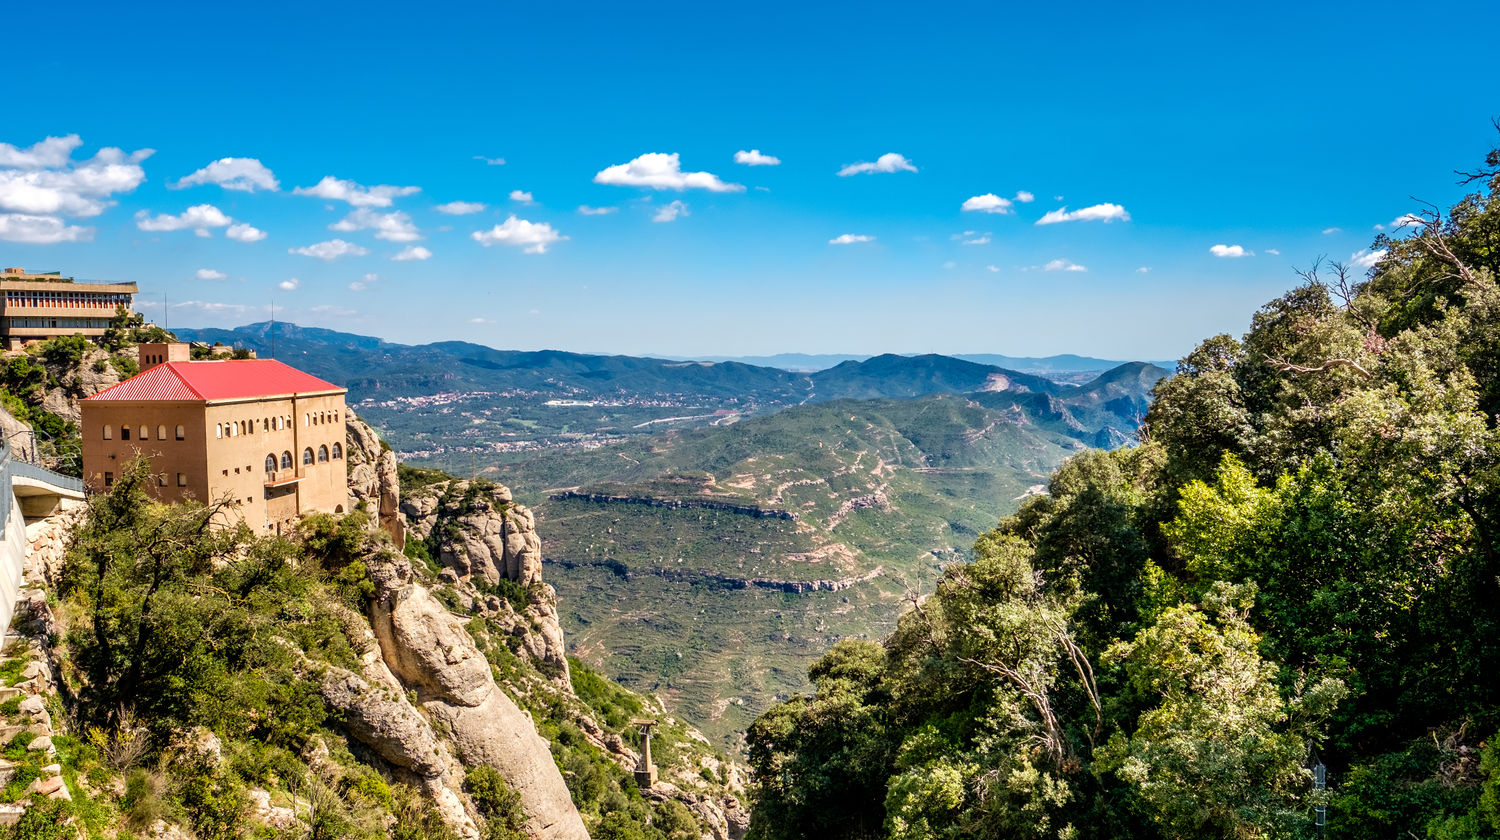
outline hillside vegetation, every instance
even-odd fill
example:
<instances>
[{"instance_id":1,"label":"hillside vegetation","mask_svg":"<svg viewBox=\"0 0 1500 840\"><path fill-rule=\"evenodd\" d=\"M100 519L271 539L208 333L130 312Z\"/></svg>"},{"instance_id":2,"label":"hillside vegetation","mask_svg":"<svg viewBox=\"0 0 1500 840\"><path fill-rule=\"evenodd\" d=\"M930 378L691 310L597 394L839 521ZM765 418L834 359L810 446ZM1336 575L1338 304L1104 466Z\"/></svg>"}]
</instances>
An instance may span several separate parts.
<instances>
[{"instance_id":1,"label":"hillside vegetation","mask_svg":"<svg viewBox=\"0 0 1500 840\"><path fill-rule=\"evenodd\" d=\"M757 782L752 838L1295 838L1493 838L1500 832L1500 247L1500 156L1498 149L1477 181L1485 189L1413 229L1376 240L1388 255L1358 281L1342 266L1316 266L1298 287L1258 310L1244 337L1211 337L1179 363L1177 376L1158 385L1138 447L1075 455L1050 478L1046 489L976 541L974 561L947 567L931 596L914 603L885 642L842 640L809 669L815 691L776 706L754 722L747 740ZM1328 790L1314 792L1312 766L1327 766ZM1326 808L1326 831L1314 825L1318 807Z\"/></svg>"}]
</instances>

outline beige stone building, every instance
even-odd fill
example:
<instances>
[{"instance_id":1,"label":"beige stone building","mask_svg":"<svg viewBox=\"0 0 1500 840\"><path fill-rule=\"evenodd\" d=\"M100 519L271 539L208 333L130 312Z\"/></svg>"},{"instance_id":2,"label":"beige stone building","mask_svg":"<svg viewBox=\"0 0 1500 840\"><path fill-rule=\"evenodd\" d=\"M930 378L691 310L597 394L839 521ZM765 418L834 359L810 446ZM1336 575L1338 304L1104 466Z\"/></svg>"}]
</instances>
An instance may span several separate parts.
<instances>
[{"instance_id":1,"label":"beige stone building","mask_svg":"<svg viewBox=\"0 0 1500 840\"><path fill-rule=\"evenodd\" d=\"M64 335L80 334L92 338L101 337L120 306L130 309L138 287L133 283L102 283L80 282L57 273L35 273L16 266L0 270L0 341L6 349L16 349L28 343Z\"/></svg>"},{"instance_id":2,"label":"beige stone building","mask_svg":"<svg viewBox=\"0 0 1500 840\"><path fill-rule=\"evenodd\" d=\"M230 500L232 515L262 532L279 533L305 513L344 513L349 503L345 449L345 390L273 359L189 361L187 344L144 344L140 346L141 374L81 401L84 481L95 491L109 488L126 463L139 453L149 458L156 481L155 496L164 502Z\"/></svg>"}]
</instances>

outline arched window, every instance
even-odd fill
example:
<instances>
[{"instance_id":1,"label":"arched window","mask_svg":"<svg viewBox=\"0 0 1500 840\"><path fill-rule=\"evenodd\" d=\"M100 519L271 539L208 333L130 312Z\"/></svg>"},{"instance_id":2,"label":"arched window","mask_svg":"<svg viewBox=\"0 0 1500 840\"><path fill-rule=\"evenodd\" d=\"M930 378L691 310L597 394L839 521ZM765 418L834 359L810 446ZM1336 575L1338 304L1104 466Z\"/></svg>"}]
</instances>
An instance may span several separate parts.
<instances>
[{"instance_id":1,"label":"arched window","mask_svg":"<svg viewBox=\"0 0 1500 840\"><path fill-rule=\"evenodd\" d=\"M222 423L216 425L216 438L222 438L224 429Z\"/></svg>"},{"instance_id":2,"label":"arched window","mask_svg":"<svg viewBox=\"0 0 1500 840\"><path fill-rule=\"evenodd\" d=\"M131 434L131 428L127 425L122 425L121 432L121 440L130 440Z\"/></svg>"},{"instance_id":3,"label":"arched window","mask_svg":"<svg viewBox=\"0 0 1500 840\"><path fill-rule=\"evenodd\" d=\"M304 450L302 461L304 465L310 465L314 464L314 451L309 447Z\"/></svg>"},{"instance_id":4,"label":"arched window","mask_svg":"<svg viewBox=\"0 0 1500 840\"><path fill-rule=\"evenodd\" d=\"M158 433L158 440L167 440L167 427L164 425L159 425L157 435Z\"/></svg>"},{"instance_id":5,"label":"arched window","mask_svg":"<svg viewBox=\"0 0 1500 840\"><path fill-rule=\"evenodd\" d=\"M176 440L181 441L185 440L185 430L183 425L177 425L175 428L175 434Z\"/></svg>"},{"instance_id":6,"label":"arched window","mask_svg":"<svg viewBox=\"0 0 1500 840\"><path fill-rule=\"evenodd\" d=\"M277 468L277 457L273 454L267 454L265 461L265 470L269 473L274 473Z\"/></svg>"},{"instance_id":7,"label":"arched window","mask_svg":"<svg viewBox=\"0 0 1500 840\"><path fill-rule=\"evenodd\" d=\"M341 459L343 456L343 452L341 444L335 442L332 447L332 457L335 459Z\"/></svg>"},{"instance_id":8,"label":"arched window","mask_svg":"<svg viewBox=\"0 0 1500 840\"><path fill-rule=\"evenodd\" d=\"M104 425L102 433L102 440L112 440L112 427L109 425Z\"/></svg>"},{"instance_id":9,"label":"arched window","mask_svg":"<svg viewBox=\"0 0 1500 840\"><path fill-rule=\"evenodd\" d=\"M344 513L343 505L336 505L335 512L336 514L340 514Z\"/></svg>"},{"instance_id":10,"label":"arched window","mask_svg":"<svg viewBox=\"0 0 1500 840\"><path fill-rule=\"evenodd\" d=\"M329 459L329 451L327 445L321 445L318 450L317 459L319 463L327 462Z\"/></svg>"},{"instance_id":11,"label":"arched window","mask_svg":"<svg viewBox=\"0 0 1500 840\"><path fill-rule=\"evenodd\" d=\"M138 439L144 441L149 440L149 430L147 426L143 425L139 429L139 434Z\"/></svg>"},{"instance_id":12,"label":"arched window","mask_svg":"<svg viewBox=\"0 0 1500 840\"><path fill-rule=\"evenodd\" d=\"M281 456L281 464L280 462L281 469L291 469L293 466L293 461L291 453L288 451L284 451Z\"/></svg>"}]
</instances>

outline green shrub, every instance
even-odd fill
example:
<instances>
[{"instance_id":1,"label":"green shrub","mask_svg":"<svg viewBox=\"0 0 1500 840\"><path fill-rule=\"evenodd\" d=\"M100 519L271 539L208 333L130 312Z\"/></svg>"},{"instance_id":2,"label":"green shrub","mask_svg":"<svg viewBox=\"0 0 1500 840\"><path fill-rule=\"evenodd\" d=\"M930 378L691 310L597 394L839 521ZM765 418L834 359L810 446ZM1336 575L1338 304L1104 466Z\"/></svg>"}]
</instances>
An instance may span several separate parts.
<instances>
[{"instance_id":1,"label":"green shrub","mask_svg":"<svg viewBox=\"0 0 1500 840\"><path fill-rule=\"evenodd\" d=\"M123 379L131 378L139 373L139 364L137 359L123 355L114 355L108 358L110 365L114 367L119 376Z\"/></svg>"},{"instance_id":2,"label":"green shrub","mask_svg":"<svg viewBox=\"0 0 1500 840\"><path fill-rule=\"evenodd\" d=\"M485 819L486 823L485 840L523 840L528 836L525 831L526 819L519 794L510 788L498 771L488 766L479 766L470 769L465 776L465 787L479 812Z\"/></svg>"},{"instance_id":3,"label":"green shrub","mask_svg":"<svg viewBox=\"0 0 1500 840\"><path fill-rule=\"evenodd\" d=\"M27 809L17 822L11 827L8 836L9 840L72 840L76 835L76 829L68 823L74 812L73 804L65 800L47 798L33 794Z\"/></svg>"}]
</instances>

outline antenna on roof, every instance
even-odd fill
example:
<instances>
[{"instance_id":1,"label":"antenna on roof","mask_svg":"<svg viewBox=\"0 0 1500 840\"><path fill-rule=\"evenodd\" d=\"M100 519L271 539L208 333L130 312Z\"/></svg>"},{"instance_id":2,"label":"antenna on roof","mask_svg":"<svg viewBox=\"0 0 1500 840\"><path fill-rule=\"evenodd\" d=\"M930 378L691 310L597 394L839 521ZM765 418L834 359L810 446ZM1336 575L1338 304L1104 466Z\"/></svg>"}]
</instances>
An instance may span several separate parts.
<instances>
[{"instance_id":1,"label":"antenna on roof","mask_svg":"<svg viewBox=\"0 0 1500 840\"><path fill-rule=\"evenodd\" d=\"M273 360L275 357L275 312L274 295L271 300L271 316L269 332L270 344L270 355Z\"/></svg>"}]
</instances>

